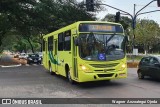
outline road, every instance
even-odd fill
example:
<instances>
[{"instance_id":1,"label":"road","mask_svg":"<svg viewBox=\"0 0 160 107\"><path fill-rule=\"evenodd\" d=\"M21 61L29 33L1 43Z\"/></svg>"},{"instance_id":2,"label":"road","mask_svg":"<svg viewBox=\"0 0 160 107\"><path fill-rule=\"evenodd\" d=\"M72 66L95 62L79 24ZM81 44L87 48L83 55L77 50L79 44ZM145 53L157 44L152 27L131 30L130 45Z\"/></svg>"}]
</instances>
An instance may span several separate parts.
<instances>
[{"instance_id":1,"label":"road","mask_svg":"<svg viewBox=\"0 0 160 107\"><path fill-rule=\"evenodd\" d=\"M147 78L143 80L140 80L137 78L136 69L128 69L128 79L113 80L110 82L93 82L80 84L72 85L64 78L60 76L55 75L51 75L44 69L42 65L29 65L27 66L23 66L11 68L0 68L0 97L3 98L9 97L18 98L160 98L160 91L159 89L160 85L160 81L151 79L152 78Z\"/></svg>"}]
</instances>

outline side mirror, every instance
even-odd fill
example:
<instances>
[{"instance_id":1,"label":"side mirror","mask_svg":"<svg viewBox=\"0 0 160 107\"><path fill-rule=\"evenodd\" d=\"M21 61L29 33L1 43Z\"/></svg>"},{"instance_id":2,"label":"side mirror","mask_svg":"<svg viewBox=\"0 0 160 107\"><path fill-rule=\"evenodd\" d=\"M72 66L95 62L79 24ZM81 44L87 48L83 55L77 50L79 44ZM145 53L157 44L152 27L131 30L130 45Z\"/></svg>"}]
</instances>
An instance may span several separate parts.
<instances>
[{"instance_id":1,"label":"side mirror","mask_svg":"<svg viewBox=\"0 0 160 107\"><path fill-rule=\"evenodd\" d=\"M74 42L75 46L79 46L80 44L80 39L78 37L74 39Z\"/></svg>"}]
</instances>

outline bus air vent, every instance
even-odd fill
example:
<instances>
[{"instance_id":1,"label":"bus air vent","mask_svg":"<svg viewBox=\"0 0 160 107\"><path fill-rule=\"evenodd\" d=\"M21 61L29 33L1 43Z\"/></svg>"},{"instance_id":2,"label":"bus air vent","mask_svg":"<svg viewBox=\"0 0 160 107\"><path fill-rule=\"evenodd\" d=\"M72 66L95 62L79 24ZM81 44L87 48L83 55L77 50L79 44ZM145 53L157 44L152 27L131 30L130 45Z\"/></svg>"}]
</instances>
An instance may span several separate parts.
<instances>
[{"instance_id":1,"label":"bus air vent","mask_svg":"<svg viewBox=\"0 0 160 107\"><path fill-rule=\"evenodd\" d=\"M114 67L118 65L120 63L115 63L111 64L89 64L93 67L98 68L103 68Z\"/></svg>"},{"instance_id":2,"label":"bus air vent","mask_svg":"<svg viewBox=\"0 0 160 107\"><path fill-rule=\"evenodd\" d=\"M96 71L104 71L102 70L93 70Z\"/></svg>"},{"instance_id":3,"label":"bus air vent","mask_svg":"<svg viewBox=\"0 0 160 107\"><path fill-rule=\"evenodd\" d=\"M98 74L98 77L112 77L113 76L113 72L112 74Z\"/></svg>"}]
</instances>

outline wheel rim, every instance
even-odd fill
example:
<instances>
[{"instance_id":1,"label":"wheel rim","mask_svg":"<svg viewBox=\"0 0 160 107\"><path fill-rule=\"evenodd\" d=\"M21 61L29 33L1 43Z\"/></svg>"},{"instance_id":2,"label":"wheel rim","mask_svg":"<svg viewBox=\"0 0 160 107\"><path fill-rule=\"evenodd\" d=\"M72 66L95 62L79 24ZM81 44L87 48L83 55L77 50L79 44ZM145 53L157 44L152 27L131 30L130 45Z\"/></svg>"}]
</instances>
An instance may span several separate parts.
<instances>
[{"instance_id":1,"label":"wheel rim","mask_svg":"<svg viewBox=\"0 0 160 107\"><path fill-rule=\"evenodd\" d=\"M72 82L71 75L70 77L70 72L68 70L68 78L69 82Z\"/></svg>"},{"instance_id":2,"label":"wheel rim","mask_svg":"<svg viewBox=\"0 0 160 107\"><path fill-rule=\"evenodd\" d=\"M50 65L50 70L49 68L50 73L52 73L52 69Z\"/></svg>"},{"instance_id":3,"label":"wheel rim","mask_svg":"<svg viewBox=\"0 0 160 107\"><path fill-rule=\"evenodd\" d=\"M140 71L138 74L139 79L140 78L142 78L142 73Z\"/></svg>"}]
</instances>

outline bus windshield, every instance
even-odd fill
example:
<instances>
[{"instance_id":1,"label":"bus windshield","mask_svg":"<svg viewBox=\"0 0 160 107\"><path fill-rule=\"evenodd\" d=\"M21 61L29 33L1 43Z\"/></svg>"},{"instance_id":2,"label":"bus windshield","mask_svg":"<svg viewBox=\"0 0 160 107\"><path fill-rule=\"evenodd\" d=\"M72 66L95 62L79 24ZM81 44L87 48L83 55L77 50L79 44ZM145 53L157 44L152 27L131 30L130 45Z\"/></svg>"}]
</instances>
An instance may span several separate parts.
<instances>
[{"instance_id":1,"label":"bus windshield","mask_svg":"<svg viewBox=\"0 0 160 107\"><path fill-rule=\"evenodd\" d=\"M85 60L103 61L107 61L116 60L124 58L125 54L125 46L124 35L107 34L100 34L86 33L84 34L85 33L79 35L79 37L81 42L79 50L80 57Z\"/></svg>"}]
</instances>

